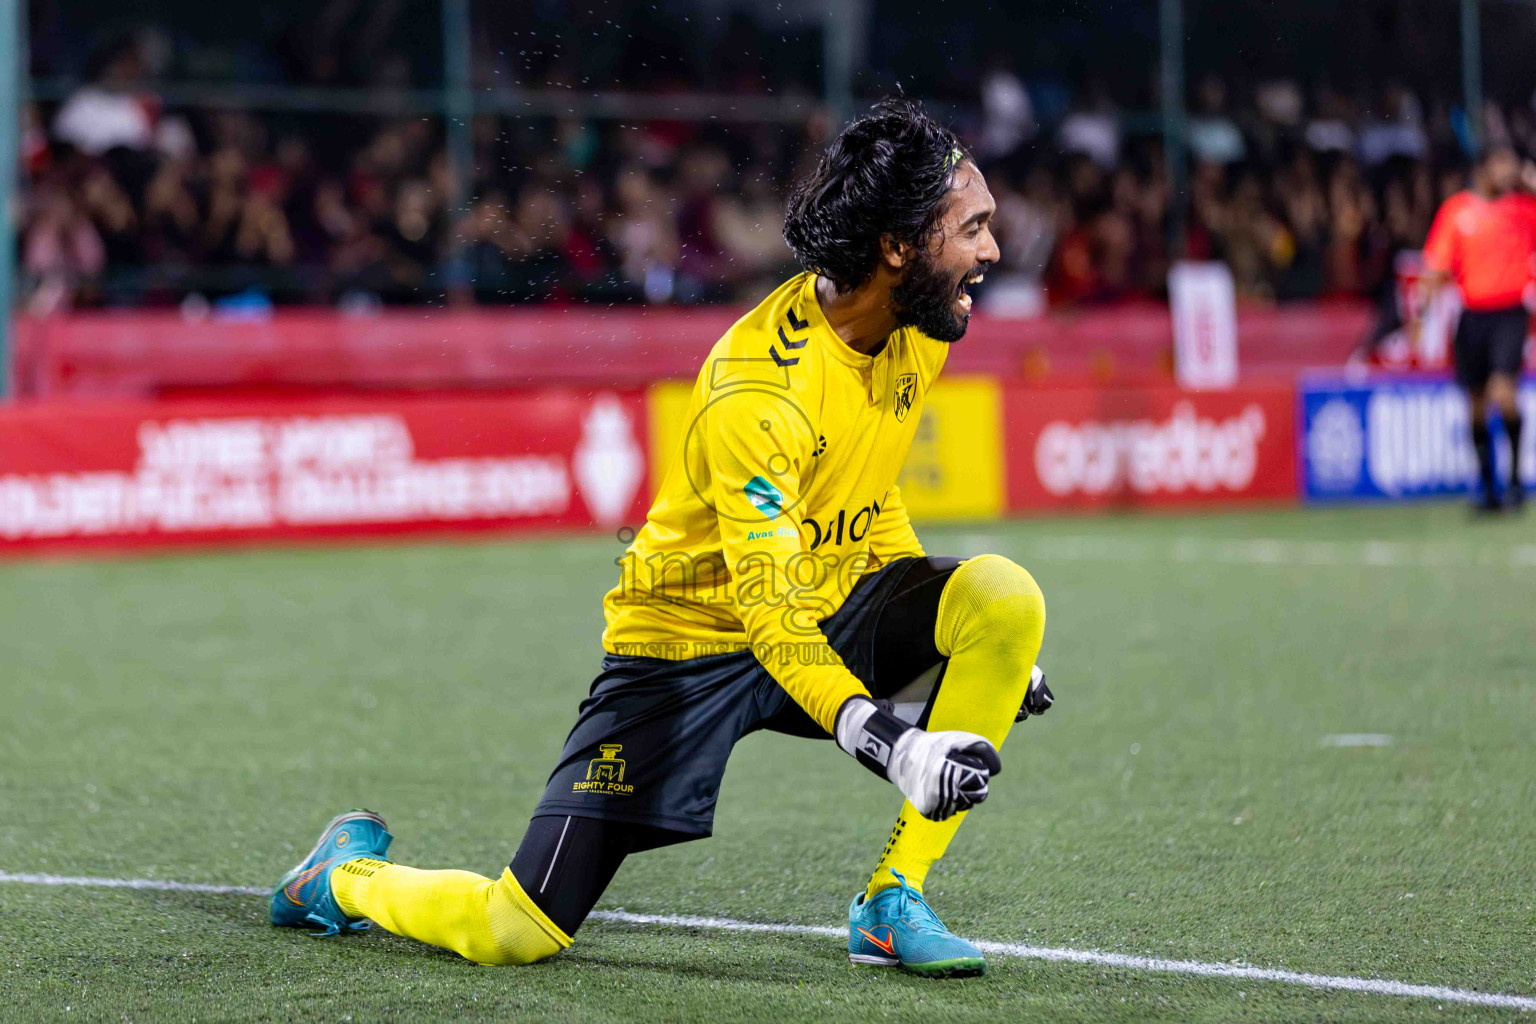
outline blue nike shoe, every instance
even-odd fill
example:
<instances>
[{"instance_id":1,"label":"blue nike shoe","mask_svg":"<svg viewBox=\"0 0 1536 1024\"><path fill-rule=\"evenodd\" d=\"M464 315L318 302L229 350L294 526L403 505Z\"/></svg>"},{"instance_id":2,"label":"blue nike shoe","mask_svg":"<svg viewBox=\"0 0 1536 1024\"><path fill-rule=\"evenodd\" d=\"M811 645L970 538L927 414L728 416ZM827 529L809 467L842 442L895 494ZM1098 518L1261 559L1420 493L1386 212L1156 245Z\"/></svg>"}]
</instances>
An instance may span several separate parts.
<instances>
[{"instance_id":1,"label":"blue nike shoe","mask_svg":"<svg viewBox=\"0 0 1536 1024\"><path fill-rule=\"evenodd\" d=\"M354 809L339 815L329 822L315 846L304 859L284 876L273 891L270 901L270 917L274 925L286 927L319 927L310 934L321 937L339 934L343 930L364 930L371 922L348 918L333 898L330 881L331 870L344 863L361 858L385 859L392 838L382 817L371 811Z\"/></svg>"},{"instance_id":2,"label":"blue nike shoe","mask_svg":"<svg viewBox=\"0 0 1536 1024\"><path fill-rule=\"evenodd\" d=\"M928 905L919 891L909 885L901 873L891 870L901 884L884 890L870 900L861 892L850 906L849 959L854 964L874 966L899 966L910 972L930 977L958 977L984 974L985 959L975 946L950 932Z\"/></svg>"}]
</instances>

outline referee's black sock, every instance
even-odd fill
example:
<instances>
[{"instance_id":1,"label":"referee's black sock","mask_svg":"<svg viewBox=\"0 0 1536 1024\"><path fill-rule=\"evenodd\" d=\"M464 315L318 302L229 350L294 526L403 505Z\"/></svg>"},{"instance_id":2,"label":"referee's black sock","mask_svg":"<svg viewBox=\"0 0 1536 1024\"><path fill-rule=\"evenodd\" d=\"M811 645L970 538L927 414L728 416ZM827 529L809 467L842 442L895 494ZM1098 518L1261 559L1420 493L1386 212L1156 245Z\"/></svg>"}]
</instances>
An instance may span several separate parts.
<instances>
[{"instance_id":1,"label":"referee's black sock","mask_svg":"<svg viewBox=\"0 0 1536 1024\"><path fill-rule=\"evenodd\" d=\"M1494 499L1496 488L1491 433L1485 420L1472 423L1471 430L1472 442L1477 456L1484 495L1490 501Z\"/></svg>"},{"instance_id":2,"label":"referee's black sock","mask_svg":"<svg viewBox=\"0 0 1536 1024\"><path fill-rule=\"evenodd\" d=\"M1510 470L1510 483L1512 487L1517 487L1521 484L1520 473L1520 444L1523 425L1523 417L1519 415L1504 418L1504 427L1509 440L1511 453Z\"/></svg>"}]
</instances>

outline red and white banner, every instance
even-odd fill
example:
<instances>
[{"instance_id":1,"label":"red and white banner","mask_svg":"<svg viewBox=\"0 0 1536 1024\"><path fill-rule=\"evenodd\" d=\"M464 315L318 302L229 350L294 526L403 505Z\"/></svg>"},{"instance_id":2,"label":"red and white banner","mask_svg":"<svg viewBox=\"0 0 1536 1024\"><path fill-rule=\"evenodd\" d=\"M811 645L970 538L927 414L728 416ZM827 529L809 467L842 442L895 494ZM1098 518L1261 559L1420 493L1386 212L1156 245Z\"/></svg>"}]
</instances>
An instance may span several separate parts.
<instances>
[{"instance_id":1,"label":"red and white banner","mask_svg":"<svg viewBox=\"0 0 1536 1024\"><path fill-rule=\"evenodd\" d=\"M549 388L506 395L152 403L49 403L0 409L0 550L42 546L134 546L166 543L516 527L639 525L648 506L644 393Z\"/></svg>"},{"instance_id":2,"label":"red and white banner","mask_svg":"<svg viewBox=\"0 0 1536 1024\"><path fill-rule=\"evenodd\" d=\"M1174 340L1175 374L1179 383L1188 388L1217 389L1230 387L1238 381L1238 344L1235 288L1232 273L1227 264L1217 261L1204 262L1182 261L1174 264L1168 275L1168 283Z\"/></svg>"},{"instance_id":3,"label":"red and white banner","mask_svg":"<svg viewBox=\"0 0 1536 1024\"><path fill-rule=\"evenodd\" d=\"M327 309L283 308L264 318L189 318L174 310L90 311L17 319L15 378L19 394L31 398L145 399L212 388L243 389L517 388L554 385L584 387L643 386L662 377L692 381L710 349L744 310L737 308L668 309L534 306L470 310L386 310L373 316ZM1025 321L976 314L963 341L952 346L944 373L1028 378L1032 383L1155 386L1168 379L1175 320L1163 304L1091 307ZM1300 368L1342 365L1377 316L1373 304L1362 302L1239 306L1235 314L1245 380L1292 379ZM1220 344L1229 326L1218 323L1211 307L1197 306L1213 315L1196 321L1195 339Z\"/></svg>"},{"instance_id":4,"label":"red and white banner","mask_svg":"<svg viewBox=\"0 0 1536 1024\"><path fill-rule=\"evenodd\" d=\"M1296 498L1297 491L1294 387L1241 387L1219 392L1190 392L1171 387L1126 389L1092 388L1057 390L1011 385L1004 388L1004 439L1007 462L1008 510L1034 510L1057 507L1174 505Z\"/></svg>"}]
</instances>

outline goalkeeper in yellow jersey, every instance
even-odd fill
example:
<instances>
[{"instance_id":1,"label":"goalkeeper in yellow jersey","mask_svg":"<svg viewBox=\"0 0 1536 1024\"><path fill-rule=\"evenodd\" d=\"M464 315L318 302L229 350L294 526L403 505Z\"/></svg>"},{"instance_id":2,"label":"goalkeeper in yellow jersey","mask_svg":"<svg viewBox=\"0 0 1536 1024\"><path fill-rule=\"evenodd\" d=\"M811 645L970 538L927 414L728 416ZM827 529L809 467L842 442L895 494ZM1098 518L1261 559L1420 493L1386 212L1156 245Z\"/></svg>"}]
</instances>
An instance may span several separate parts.
<instances>
[{"instance_id":1,"label":"goalkeeper in yellow jersey","mask_svg":"<svg viewBox=\"0 0 1536 1024\"><path fill-rule=\"evenodd\" d=\"M926 555L911 527L896 481L948 347L966 333L973 287L999 255L988 224L996 207L979 170L952 133L907 101L886 101L844 129L789 200L783 235L806 272L788 281L733 326L712 350L694 385L686 437L605 601L605 657L513 860L495 879L460 870L423 870L388 862L389 833L373 812L352 811L333 819L310 854L279 883L270 899L273 923L334 934L373 921L392 932L448 948L481 965L527 964L564 950L627 855L709 835L725 765L737 739L760 728L827 739L902 792L907 799L869 881L850 906L849 959L936 976L979 974L985 967L980 951L945 928L921 895L925 876L1001 768L997 751L1015 721L1049 708L1052 698L1035 663L1045 626L1044 598L1029 572L996 554L963 559Z\"/></svg>"}]
</instances>

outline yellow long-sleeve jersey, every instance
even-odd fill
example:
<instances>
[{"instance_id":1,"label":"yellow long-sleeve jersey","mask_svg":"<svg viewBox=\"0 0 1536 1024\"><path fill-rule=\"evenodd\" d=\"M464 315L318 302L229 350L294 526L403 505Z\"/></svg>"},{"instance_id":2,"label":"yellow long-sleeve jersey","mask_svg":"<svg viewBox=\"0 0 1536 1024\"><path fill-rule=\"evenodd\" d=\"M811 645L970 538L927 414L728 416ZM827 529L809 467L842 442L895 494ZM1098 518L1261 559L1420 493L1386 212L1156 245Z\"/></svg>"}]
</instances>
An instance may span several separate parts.
<instances>
[{"instance_id":1,"label":"yellow long-sleeve jersey","mask_svg":"<svg viewBox=\"0 0 1536 1024\"><path fill-rule=\"evenodd\" d=\"M861 576L898 555L922 555L896 483L920 418L925 394L942 368L948 347L911 328L899 329L873 357L851 350L830 327L817 303L815 275L799 274L737 322L715 346L698 376L689 405L685 438L642 527L623 557L620 583L606 595L604 646L609 652L680 660L749 647L788 694L830 733L843 701L868 691L833 652L817 624L839 608Z\"/></svg>"}]
</instances>

